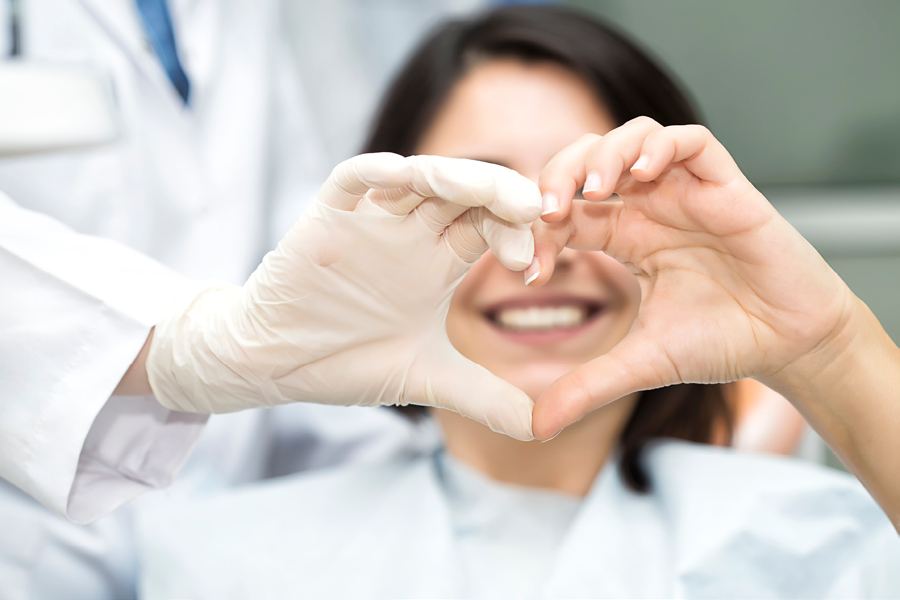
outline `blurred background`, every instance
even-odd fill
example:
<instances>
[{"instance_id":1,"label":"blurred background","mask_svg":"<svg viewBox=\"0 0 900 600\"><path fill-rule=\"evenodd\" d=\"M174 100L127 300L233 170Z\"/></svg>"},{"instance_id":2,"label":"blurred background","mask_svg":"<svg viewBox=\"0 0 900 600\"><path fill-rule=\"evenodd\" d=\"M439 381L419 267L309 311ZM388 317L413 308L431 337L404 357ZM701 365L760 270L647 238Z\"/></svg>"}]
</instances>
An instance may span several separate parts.
<instances>
[{"instance_id":1,"label":"blurred background","mask_svg":"<svg viewBox=\"0 0 900 600\"><path fill-rule=\"evenodd\" d=\"M741 3L712 0L573 0L566 3L591 12L612 23L661 60L694 97L713 133L727 146L743 170L781 212L812 243L856 293L871 307L895 341L900 342L900 34L900 2L885 0L846 2L839 0L759 0ZM304 92L329 166L358 152L366 133L366 125L391 74L424 33L440 19L467 14L498 2L479 0L287 0L284 19L304 81ZM800 455L837 467L841 464L812 433L801 444Z\"/></svg>"}]
</instances>

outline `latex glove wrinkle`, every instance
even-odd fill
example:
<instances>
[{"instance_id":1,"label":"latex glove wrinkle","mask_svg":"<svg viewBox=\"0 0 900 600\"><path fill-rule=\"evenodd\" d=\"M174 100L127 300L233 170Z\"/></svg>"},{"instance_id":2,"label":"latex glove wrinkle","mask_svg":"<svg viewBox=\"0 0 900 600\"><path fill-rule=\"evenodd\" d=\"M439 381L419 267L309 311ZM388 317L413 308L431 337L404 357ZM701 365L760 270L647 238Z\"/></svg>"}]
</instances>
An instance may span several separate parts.
<instances>
[{"instance_id":1,"label":"latex glove wrinkle","mask_svg":"<svg viewBox=\"0 0 900 600\"><path fill-rule=\"evenodd\" d=\"M521 391L460 355L446 337L446 318L452 294L472 264L489 247L510 269L523 270L533 258L533 239L528 223L540 215L540 195L535 184L508 169L479 162L435 157L410 157L383 154L359 156L338 166L308 211L242 287L216 284L205 289L184 308L157 325L146 368L151 385L160 403L175 410L214 413L300 401L347 405L430 405L454 410L519 439L531 439L531 400Z\"/></svg>"}]
</instances>

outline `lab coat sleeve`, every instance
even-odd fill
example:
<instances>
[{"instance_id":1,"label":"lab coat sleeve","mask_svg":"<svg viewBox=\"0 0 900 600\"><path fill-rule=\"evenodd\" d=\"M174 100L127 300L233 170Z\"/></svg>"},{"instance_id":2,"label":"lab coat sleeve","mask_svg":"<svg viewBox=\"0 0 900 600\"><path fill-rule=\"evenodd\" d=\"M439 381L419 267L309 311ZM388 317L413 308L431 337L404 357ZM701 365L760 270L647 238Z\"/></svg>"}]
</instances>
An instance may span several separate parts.
<instances>
[{"instance_id":1,"label":"lab coat sleeve","mask_svg":"<svg viewBox=\"0 0 900 600\"><path fill-rule=\"evenodd\" d=\"M197 283L185 279L139 253L111 240L81 235L42 214L24 210L0 192L0 475L56 512L80 524L95 520L146 490L166 486L184 463L204 426L205 416L169 412L151 398L109 398L143 345L150 330L172 305L196 289Z\"/></svg>"}]
</instances>

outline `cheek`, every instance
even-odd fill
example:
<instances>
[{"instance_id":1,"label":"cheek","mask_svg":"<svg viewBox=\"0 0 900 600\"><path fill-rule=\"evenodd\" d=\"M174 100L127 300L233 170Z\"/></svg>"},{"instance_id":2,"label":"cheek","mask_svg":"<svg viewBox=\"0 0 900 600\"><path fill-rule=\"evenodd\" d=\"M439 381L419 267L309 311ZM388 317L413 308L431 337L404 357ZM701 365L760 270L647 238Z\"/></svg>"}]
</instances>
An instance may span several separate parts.
<instances>
[{"instance_id":1,"label":"cheek","mask_svg":"<svg viewBox=\"0 0 900 600\"><path fill-rule=\"evenodd\" d=\"M455 291L452 301L453 305L470 305L475 293L490 280L489 273L495 266L499 265L499 261L494 257L489 249L485 254L474 263Z\"/></svg>"},{"instance_id":2,"label":"cheek","mask_svg":"<svg viewBox=\"0 0 900 600\"><path fill-rule=\"evenodd\" d=\"M622 288L625 296L625 301L627 308L625 312L629 323L629 330L633 322L637 317L640 307L642 294L638 278L630 272L623 265L619 264Z\"/></svg>"},{"instance_id":3,"label":"cheek","mask_svg":"<svg viewBox=\"0 0 900 600\"><path fill-rule=\"evenodd\" d=\"M455 290L448 313L446 327L448 338L460 353L471 359L475 346L477 346L476 329L480 315L474 308L473 303L476 295L480 289L490 281L490 273L493 267L500 264L489 251L474 264Z\"/></svg>"},{"instance_id":4,"label":"cheek","mask_svg":"<svg viewBox=\"0 0 900 600\"><path fill-rule=\"evenodd\" d=\"M616 309L626 320L630 315L629 328L631 322L637 315L641 300L641 289L638 279L621 263L601 252L585 253L597 275L607 281L609 289L614 290L617 301Z\"/></svg>"},{"instance_id":5,"label":"cheek","mask_svg":"<svg viewBox=\"0 0 900 600\"><path fill-rule=\"evenodd\" d=\"M566 360L534 360L522 363L502 365L490 370L496 375L507 381L527 394L531 399L536 401L553 382L567 374L577 367L593 359L594 355L589 355L580 360L570 358Z\"/></svg>"}]
</instances>

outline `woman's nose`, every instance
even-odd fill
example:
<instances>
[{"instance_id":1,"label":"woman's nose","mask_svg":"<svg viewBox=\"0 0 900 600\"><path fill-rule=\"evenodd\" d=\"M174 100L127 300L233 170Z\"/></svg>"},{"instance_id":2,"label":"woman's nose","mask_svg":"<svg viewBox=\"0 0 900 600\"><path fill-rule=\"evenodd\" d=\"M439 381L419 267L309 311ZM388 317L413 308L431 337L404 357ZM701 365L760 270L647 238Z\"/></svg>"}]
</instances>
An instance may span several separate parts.
<instances>
[{"instance_id":1,"label":"woman's nose","mask_svg":"<svg viewBox=\"0 0 900 600\"><path fill-rule=\"evenodd\" d=\"M550 281L564 276L572 270L574 262L578 255L578 251L566 247L559 255L553 274Z\"/></svg>"}]
</instances>

